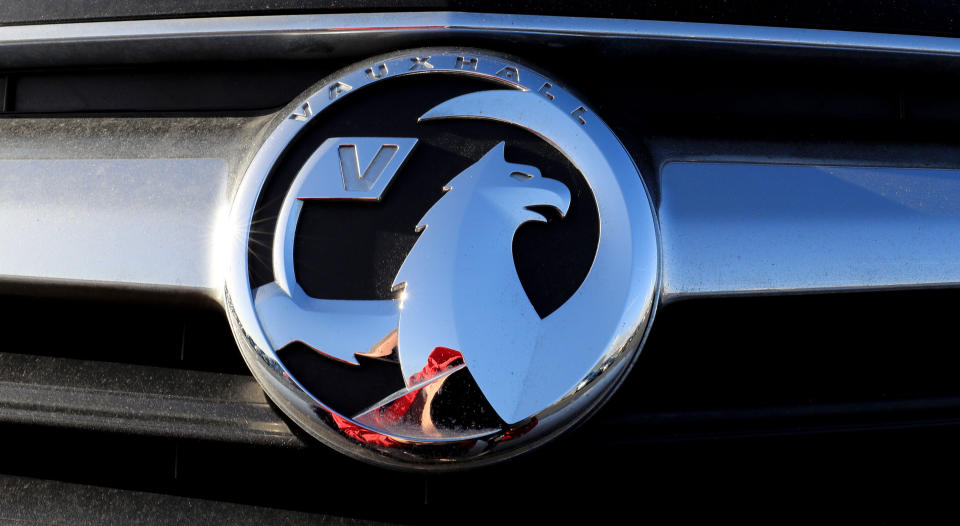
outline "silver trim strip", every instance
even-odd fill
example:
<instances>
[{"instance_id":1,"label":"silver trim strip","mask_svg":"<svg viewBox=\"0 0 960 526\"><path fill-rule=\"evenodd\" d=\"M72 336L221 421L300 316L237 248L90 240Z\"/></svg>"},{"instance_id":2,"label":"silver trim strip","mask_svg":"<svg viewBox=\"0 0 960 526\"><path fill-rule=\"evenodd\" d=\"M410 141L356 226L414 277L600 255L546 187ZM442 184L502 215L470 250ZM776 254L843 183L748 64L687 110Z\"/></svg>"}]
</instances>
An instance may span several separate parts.
<instances>
[{"instance_id":1,"label":"silver trim strip","mask_svg":"<svg viewBox=\"0 0 960 526\"><path fill-rule=\"evenodd\" d=\"M671 162L662 169L662 200L659 208L663 255L662 300L667 301L689 296L797 292L960 285L960 170L729 163Z\"/></svg>"},{"instance_id":2,"label":"silver trim strip","mask_svg":"<svg viewBox=\"0 0 960 526\"><path fill-rule=\"evenodd\" d=\"M218 215L225 217L227 205L225 199L226 161L218 159L123 159L119 160L44 160L20 161L0 160L0 224L14 226L0 230L0 246L10 247L0 252L0 279L16 279L39 282L93 281L103 285L117 284L153 287L157 286L215 290L216 273L210 253L217 240Z\"/></svg>"},{"instance_id":3,"label":"silver trim strip","mask_svg":"<svg viewBox=\"0 0 960 526\"><path fill-rule=\"evenodd\" d=\"M272 116L252 118L102 119L2 119L0 127L0 203L0 223L23 225L0 233L0 291L15 283L94 284L219 297L214 245L202 246L198 237L215 230L219 212L198 207L220 208L232 199L239 168L246 166L257 133ZM676 41L960 57L960 39L903 35L653 21L440 12L203 18L0 27L0 44L6 66L86 60L96 62L107 56L124 62L167 57L201 59L225 53L238 60L266 54L358 54L418 42L426 35L526 36L560 42L615 38L630 41ZM869 215L855 221L839 216L829 231L848 237L846 247L805 270L790 250L823 248L808 236L822 236L797 222L763 226L741 214L743 230L723 229L734 223L702 221L675 192L683 188L676 169L705 184L714 165L671 163L664 170L661 216L664 226L664 300L690 295L803 291L852 288L950 285L960 283L954 220L960 207L946 208L948 216L932 213L933 201L907 215L906 223L926 231L927 238L880 232L878 215ZM68 273L63 262L95 262L106 247L79 241L100 239L107 231L119 239L150 232L155 241L190 238L197 252L187 256L192 265L172 265L153 275L164 264L147 247L124 261L124 268L93 264L79 265ZM140 195L141 199L117 198L106 207L130 212L162 202L174 216L193 218L187 231L153 231L141 220L108 221L98 196L83 194L88 188L111 189L119 196ZM147 195L131 176L136 172L170 174L173 180L203 188L202 204L174 189ZM734 187L712 179L713 192L701 192L710 206L720 207L719 196L743 200L740 214L758 212L756 196L730 195ZM40 212L42 203L58 203L73 215L69 223L56 224ZM868 264L883 237L890 266L885 272ZM222 163L213 174L196 173L200 158ZM795 183L800 176L767 167L777 181ZM95 159L115 168L127 163L131 170L97 172ZM877 169L880 175L922 174L932 171ZM731 243L721 250L708 248L717 236L726 236ZM59 247L61 263L48 259L47 245ZM742 255L761 254L757 264L743 265ZM950 185L933 189L951 199L955 192ZM801 212L813 214L831 202L820 202ZM303 46L321 37L331 46ZM938 243L932 232L942 232L944 243ZM771 253L775 244L783 249L778 256ZM787 250L790 236L799 243Z\"/></svg>"},{"instance_id":4,"label":"silver trim strip","mask_svg":"<svg viewBox=\"0 0 960 526\"><path fill-rule=\"evenodd\" d=\"M176 56L180 60L211 58L211 53L229 51L234 58L283 54L288 57L366 53L370 47L385 45L371 42L373 37L396 37L389 45L423 45L422 37L455 34L478 36L549 37L553 43L569 42L570 37L582 42L585 38L654 41L669 41L850 51L955 56L960 54L960 40L954 38L825 30L660 21L447 12L399 12L391 13L256 16L95 22L0 27L0 47L5 49L4 61L7 66L83 60L103 59L97 52L112 50L116 62L132 62L149 56L160 59L189 48L193 54ZM319 39L334 45L324 48L304 49L301 44ZM79 57L73 45L87 45L95 53L91 56Z\"/></svg>"},{"instance_id":5,"label":"silver trim strip","mask_svg":"<svg viewBox=\"0 0 960 526\"><path fill-rule=\"evenodd\" d=\"M220 299L223 280L219 261L220 243L225 242L224 226L236 179L262 122L270 117L249 118L23 119L0 119L0 260L0 290L22 290L24 285L80 286L105 292L120 289Z\"/></svg>"}]
</instances>

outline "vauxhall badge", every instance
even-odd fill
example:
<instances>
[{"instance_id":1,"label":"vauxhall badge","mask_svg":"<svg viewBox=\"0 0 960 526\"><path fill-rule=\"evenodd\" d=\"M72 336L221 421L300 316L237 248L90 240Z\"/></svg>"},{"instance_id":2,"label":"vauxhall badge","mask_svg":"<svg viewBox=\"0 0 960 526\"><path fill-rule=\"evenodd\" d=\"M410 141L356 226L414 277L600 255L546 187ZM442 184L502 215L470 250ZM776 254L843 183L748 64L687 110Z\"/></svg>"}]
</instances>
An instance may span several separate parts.
<instances>
[{"instance_id":1,"label":"vauxhall badge","mask_svg":"<svg viewBox=\"0 0 960 526\"><path fill-rule=\"evenodd\" d=\"M653 315L658 291L658 236L650 197L631 157L599 116L572 94L537 71L499 54L467 49L423 49L375 58L341 71L314 86L273 118L240 184L232 209L225 297L231 324L247 364L272 400L297 424L330 446L366 461L417 469L481 464L507 458L544 442L583 419L610 395L631 367Z\"/></svg>"}]
</instances>

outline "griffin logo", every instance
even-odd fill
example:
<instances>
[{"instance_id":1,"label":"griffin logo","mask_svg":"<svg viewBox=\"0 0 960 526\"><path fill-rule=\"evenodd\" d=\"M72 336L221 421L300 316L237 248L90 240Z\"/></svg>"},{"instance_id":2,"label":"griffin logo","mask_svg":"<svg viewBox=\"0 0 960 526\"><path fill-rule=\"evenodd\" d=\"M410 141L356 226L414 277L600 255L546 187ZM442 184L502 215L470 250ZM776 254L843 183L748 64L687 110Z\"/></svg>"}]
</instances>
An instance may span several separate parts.
<instances>
[{"instance_id":1,"label":"griffin logo","mask_svg":"<svg viewBox=\"0 0 960 526\"><path fill-rule=\"evenodd\" d=\"M538 72L497 55L460 49L417 51L368 61L320 84L279 113L276 128L258 152L242 182L232 218L249 226L227 279L226 296L233 329L249 366L272 399L308 431L332 446L363 459L399 466L449 466L452 459L486 463L549 439L600 405L629 370L656 306L659 261L656 226L649 197L632 160L607 127L581 101ZM546 232L567 234L579 223L588 236L549 242L551 262L575 261L580 271L532 280L524 260ZM327 289L318 275L357 284L372 275L369 288ZM261 254L251 250L264 226L272 232ZM577 251L577 258L553 257L562 251ZM331 86L351 87L329 98ZM361 101L352 114L348 101Z\"/></svg>"},{"instance_id":2,"label":"griffin logo","mask_svg":"<svg viewBox=\"0 0 960 526\"><path fill-rule=\"evenodd\" d=\"M503 421L511 424L531 415L516 413L526 376L522 368L531 363L543 322L534 311L518 278L512 254L512 241L517 228L526 221L546 221L534 207L550 206L565 214L570 204L570 192L563 183L542 177L536 167L505 162L502 141L475 163L450 181L442 198L427 212L416 229L421 235L397 274L394 290L399 294L396 301L323 300L309 297L286 272L293 269L278 265L276 274L287 278L260 287L255 295L258 312L276 349L298 340L328 356L347 363L357 363L355 355L375 347L379 339L397 328L399 361L408 389L412 388L434 349L441 347L459 351L488 401ZM317 169L343 139L328 139L310 159L290 192L299 199L330 199L340 190L330 182L337 172L330 165L326 171ZM285 218L291 229L278 234L278 239L287 239L278 261L292 261L288 250L297 218L293 213ZM362 142L377 144L396 142L406 144L408 153L416 140L367 138ZM290 210L299 210L297 202L286 203Z\"/></svg>"},{"instance_id":3,"label":"griffin logo","mask_svg":"<svg viewBox=\"0 0 960 526\"><path fill-rule=\"evenodd\" d=\"M395 287L402 288L398 330L398 346L400 362L405 378L411 378L424 367L433 348L444 347L460 351L469 370L489 402L505 422L513 423L531 415L515 413L525 380L524 367L530 363L543 323L528 300L517 275L512 250L512 240L517 229L523 222L547 220L531 208L550 205L565 214L570 204L570 191L560 182L542 177L536 167L512 164L504 161L504 144L500 143L482 158L450 182L446 194L422 217L420 236L398 273Z\"/></svg>"}]
</instances>

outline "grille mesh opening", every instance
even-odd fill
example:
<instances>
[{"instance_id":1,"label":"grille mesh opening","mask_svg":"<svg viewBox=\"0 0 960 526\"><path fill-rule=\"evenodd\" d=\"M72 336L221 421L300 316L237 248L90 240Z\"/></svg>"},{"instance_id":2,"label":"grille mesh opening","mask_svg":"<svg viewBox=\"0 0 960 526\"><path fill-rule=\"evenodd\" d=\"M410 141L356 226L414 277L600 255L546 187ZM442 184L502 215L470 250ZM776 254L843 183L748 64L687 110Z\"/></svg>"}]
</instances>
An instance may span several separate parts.
<instances>
[{"instance_id":1,"label":"grille mesh opening","mask_svg":"<svg viewBox=\"0 0 960 526\"><path fill-rule=\"evenodd\" d=\"M246 375L250 374L237 350L224 314L215 310L181 305L164 305L141 303L120 303L103 300L54 298L7 295L0 297L0 314L8 328L4 352L95 361L101 361Z\"/></svg>"},{"instance_id":2,"label":"grille mesh opening","mask_svg":"<svg viewBox=\"0 0 960 526\"><path fill-rule=\"evenodd\" d=\"M658 312L650 337L627 382L617 393L618 401L629 402L633 411L663 409L696 409L894 399L910 397L960 396L960 386L955 373L960 362L953 305L960 301L960 290L918 290L912 291L800 295L689 300L665 306Z\"/></svg>"},{"instance_id":3,"label":"grille mesh opening","mask_svg":"<svg viewBox=\"0 0 960 526\"><path fill-rule=\"evenodd\" d=\"M626 381L596 417L592 436L602 443L632 443L710 438L801 434L851 430L946 426L960 424L960 388L955 373L960 357L955 350L956 330L951 313L960 291L943 289L906 291L721 298L680 301L663 307L658 313L648 341Z\"/></svg>"}]
</instances>

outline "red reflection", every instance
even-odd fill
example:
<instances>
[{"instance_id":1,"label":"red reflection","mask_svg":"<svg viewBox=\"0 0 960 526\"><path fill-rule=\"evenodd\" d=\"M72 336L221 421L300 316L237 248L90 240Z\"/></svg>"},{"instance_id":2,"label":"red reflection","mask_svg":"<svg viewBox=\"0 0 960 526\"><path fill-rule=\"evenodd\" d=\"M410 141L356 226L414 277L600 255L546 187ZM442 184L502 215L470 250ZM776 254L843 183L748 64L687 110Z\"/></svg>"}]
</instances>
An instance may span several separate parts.
<instances>
[{"instance_id":1,"label":"red reflection","mask_svg":"<svg viewBox=\"0 0 960 526\"><path fill-rule=\"evenodd\" d=\"M417 398L423 390L431 385L428 383L385 405L372 412L368 417L373 422L366 422L383 428L399 422L409 415L419 421L423 415L422 411L429 411L429 404L415 404ZM463 358L460 352L444 347L437 347L431 353L424 368L419 372L410 377L410 384L424 383L450 369L463 364ZM387 447L397 447L404 443L389 436L366 428L335 414L331 414L337 427L346 435L363 443ZM436 386L431 390L436 390L440 386Z\"/></svg>"},{"instance_id":2,"label":"red reflection","mask_svg":"<svg viewBox=\"0 0 960 526\"><path fill-rule=\"evenodd\" d=\"M499 441L504 442L518 438L524 435L534 428L538 424L538 420L536 417L532 417L525 423L522 422L515 427L508 429L502 436Z\"/></svg>"},{"instance_id":3,"label":"red reflection","mask_svg":"<svg viewBox=\"0 0 960 526\"><path fill-rule=\"evenodd\" d=\"M461 353L455 350L443 347L436 347L429 356L426 366L419 372L411 376L409 383L416 384L428 380L449 369L463 363L463 358Z\"/></svg>"},{"instance_id":4,"label":"red reflection","mask_svg":"<svg viewBox=\"0 0 960 526\"><path fill-rule=\"evenodd\" d=\"M384 434L368 429L356 424L349 420L333 413L331 413L335 423L342 433L362 443L386 447L396 447L402 443Z\"/></svg>"},{"instance_id":5,"label":"red reflection","mask_svg":"<svg viewBox=\"0 0 960 526\"><path fill-rule=\"evenodd\" d=\"M430 354L426 365L421 371L411 376L408 383L414 385L426 382L444 372L463 363L463 358L461 353L455 350L443 347L436 347ZM377 425L387 425L396 423L407 416L421 391L428 386L424 385L383 406L372 415ZM424 410L430 406L426 405L418 410Z\"/></svg>"},{"instance_id":6,"label":"red reflection","mask_svg":"<svg viewBox=\"0 0 960 526\"><path fill-rule=\"evenodd\" d=\"M435 432L437 436L442 436L441 432L434 427L430 413L431 402L446 378L433 382L429 381L445 372L462 365L464 361L461 353L455 350L443 347L436 347L431 353L423 369L409 378L409 385L422 384L418 388L364 415L360 420L367 426L391 429L402 423L419 426L423 432ZM346 435L362 443L384 447L403 447L406 441L396 439L384 434L367 428L335 414L331 414L337 427ZM538 420L534 417L520 423L492 440L494 443L508 441L521 437L537 426ZM460 445L466 448L473 447L477 440L469 440Z\"/></svg>"}]
</instances>

